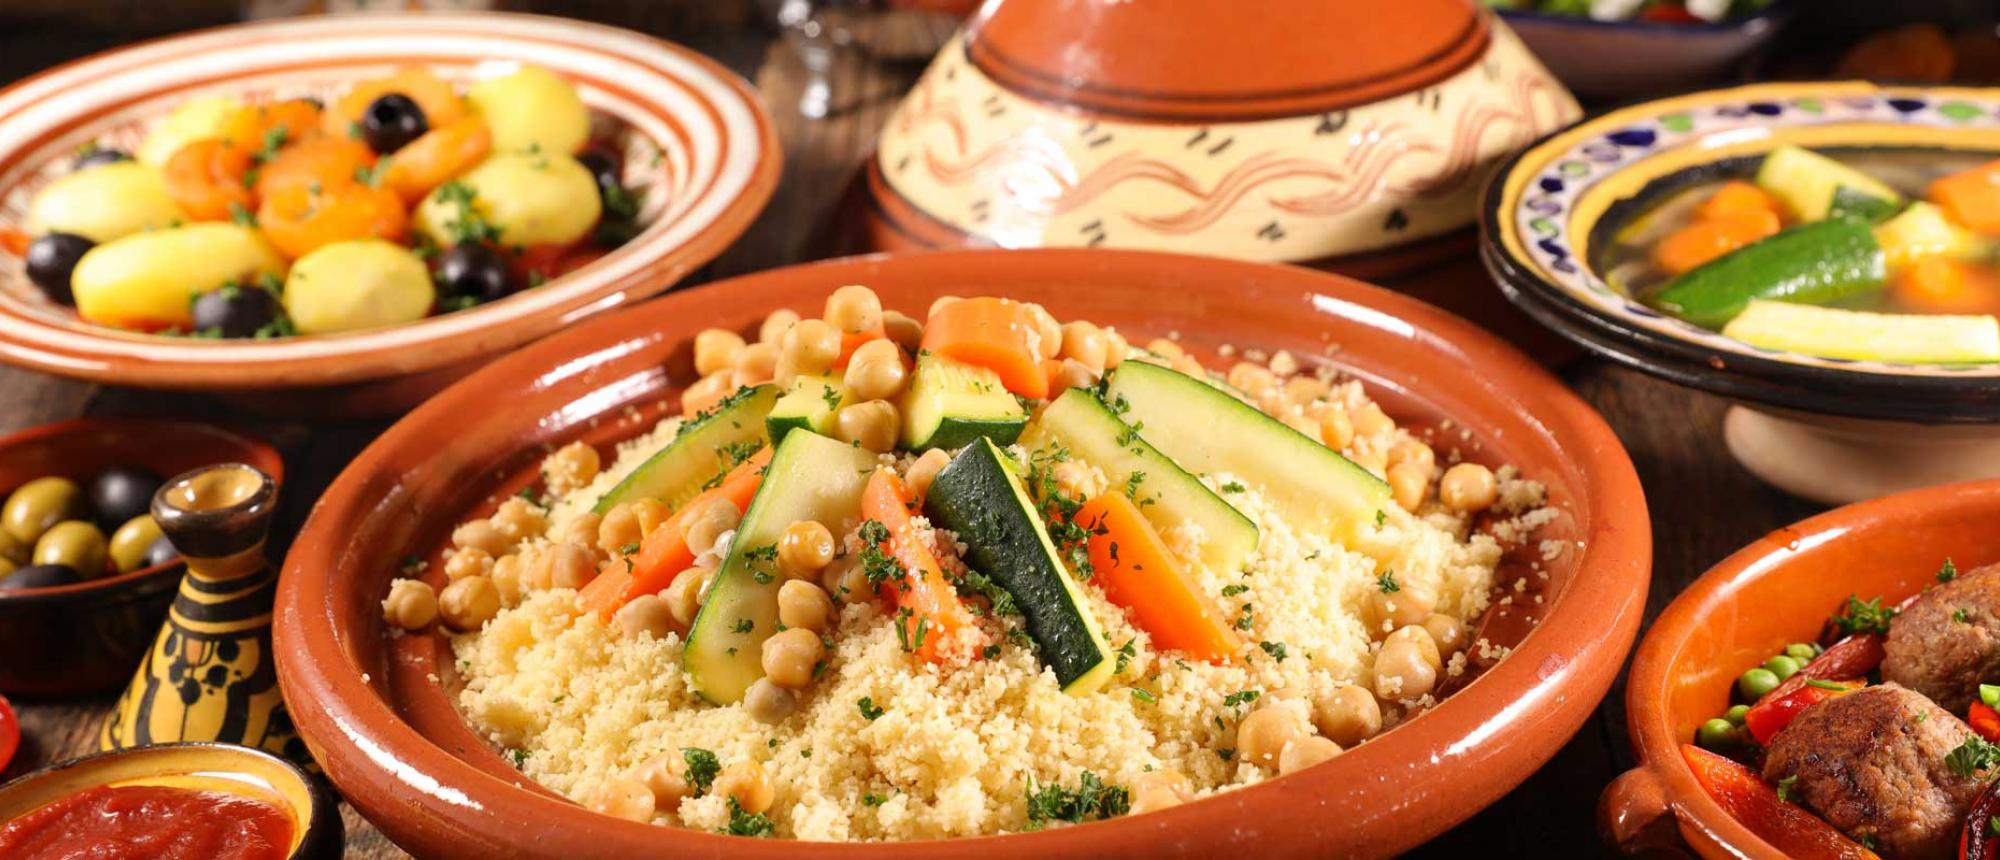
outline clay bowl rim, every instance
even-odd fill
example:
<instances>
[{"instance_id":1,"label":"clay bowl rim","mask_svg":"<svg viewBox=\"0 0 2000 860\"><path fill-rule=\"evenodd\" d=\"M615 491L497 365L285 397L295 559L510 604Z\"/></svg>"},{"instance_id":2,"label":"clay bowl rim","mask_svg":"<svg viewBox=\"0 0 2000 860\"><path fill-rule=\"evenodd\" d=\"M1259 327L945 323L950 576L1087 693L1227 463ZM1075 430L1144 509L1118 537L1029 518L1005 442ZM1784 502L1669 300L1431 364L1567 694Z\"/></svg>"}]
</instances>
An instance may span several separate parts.
<instances>
[{"instance_id":1,"label":"clay bowl rim","mask_svg":"<svg viewBox=\"0 0 2000 860\"><path fill-rule=\"evenodd\" d=\"M0 437L0 451L51 438L74 434L100 433L120 429L131 432L147 428L171 427L175 433L192 433L227 438L252 457L240 460L265 472L277 488L282 489L284 478L283 458L275 448L260 438L230 427L198 421L166 418L118 417L82 417L33 427ZM184 562L178 558L171 561L119 574L62 585L20 589L0 589L0 610L11 610L48 602L79 602L103 597L126 586L172 574L176 577ZM174 476L162 474L163 481Z\"/></svg>"},{"instance_id":2,"label":"clay bowl rim","mask_svg":"<svg viewBox=\"0 0 2000 860\"><path fill-rule=\"evenodd\" d=\"M1312 770L1227 792L1154 815L1029 833L896 843L811 843L810 849L845 856L959 857L963 852L1045 851L1064 856L1090 856L1104 838L1180 825L1179 833L1226 833L1290 800L1331 793L1371 761L1381 773L1440 757L1488 753L1488 764L1505 752L1524 779L1570 737L1609 689L1635 637L1649 581L1652 537L1637 473L1607 423L1553 375L1496 337L1438 309L1351 279L1295 267L1150 252L1089 249L987 250L851 257L767 271L676 293L536 343L462 380L403 419L358 456L332 484L294 544L279 585L275 647L281 684L289 700L319 704L295 715L301 732L332 778L388 831L425 839L470 836L527 820L580 851L671 847L743 857L786 857L799 846L777 841L741 839L607 819L518 780L502 780L444 749L401 718L384 679L364 680L363 650L382 648L336 627L330 595L350 550L349 535L377 503L373 493L400 492L407 476L388 472L392 460L431 429L461 421L483 392L541 375L579 357L659 335L654 323L691 307L750 322L742 301L730 306L721 298L759 289L788 294L801 277L826 286L865 281L871 266L902 267L904 278L938 284L923 291L950 292L950 271L1087 272L1133 284L1150 275L1201 269L1207 282L1278 284L1285 294L1341 307L1326 318L1413 340L1451 366L1477 366L1489 372L1464 400L1500 403L1511 416L1541 428L1575 481L1564 486L1586 546L1564 591L1554 593L1542 621L1509 657L1434 709L1341 757L1353 767ZM1434 835L1515 787L1510 777L1451 784L1420 813L1405 806L1374 851L1387 851ZM1548 407L1528 414L1524 401ZM1378 776L1376 791L1395 791Z\"/></svg>"},{"instance_id":3,"label":"clay bowl rim","mask_svg":"<svg viewBox=\"0 0 2000 860\"><path fill-rule=\"evenodd\" d=\"M0 99L42 84L47 79L143 50L235 34L246 51L273 33L308 40L374 37L373 28L392 22L438 31L493 32L518 40L529 26L567 33L594 34L645 48L693 68L693 77L651 67L647 70L696 102L688 110L714 118L718 178L724 176L723 160L733 152L746 153L751 165L732 196L680 242L640 249L645 233L580 269L551 280L547 286L587 285L575 295L536 300L545 307L523 308L524 292L485 306L396 326L254 344L280 354L249 360L159 357L149 348L186 347L188 342L97 326L74 318L58 323L0 305L0 359L33 370L97 382L183 390L250 391L377 382L421 374L460 362L499 354L588 316L635 303L664 290L724 252L761 213L776 190L784 159L774 120L754 87L717 61L677 43L625 28L550 16L511 12L436 11L345 15L319 19L281 19L220 25L145 40L65 62L0 88ZM436 63L436 54L403 50L338 60L336 67L403 62ZM49 135L56 137L129 106L123 101L70 112ZM232 81L293 66L264 64L254 69L231 71L221 79ZM602 272L607 260L627 259L632 270L616 278ZM726 99L708 100L682 81L714 85ZM717 105L745 113L745 127L732 130ZM429 327L406 343L372 343L402 331ZM0 154L0 160L23 158L48 144L39 142ZM616 90L634 77L610 75L595 84ZM244 341L200 345L220 351L247 348ZM176 89L194 92L214 86L212 80ZM299 36L296 31L307 24L319 29ZM647 100L627 93L627 102L643 103ZM755 141L726 143L749 134ZM616 55L637 62L644 55ZM698 224L692 211L682 218Z\"/></svg>"},{"instance_id":4,"label":"clay bowl rim","mask_svg":"<svg viewBox=\"0 0 2000 860\"><path fill-rule=\"evenodd\" d=\"M1739 599L1735 592L1741 586L1796 564L1784 558L1796 546L1817 547L1829 542L1856 539L1856 532L1901 528L1921 529L1939 512L1981 500L1991 507L2000 496L2000 479L1985 479L1912 490L1834 508L1764 535L1715 564L1678 595L1653 622L1634 653L1627 679L1627 732L1639 761L1619 779L1634 776L1658 780L1665 793L1663 810L1681 833L1695 829L1726 851L1705 851L1706 844L1689 846L1699 855L1781 859L1787 856L1739 822L1700 786L1679 750L1689 739L1676 736L1664 706L1680 669L1680 653L1706 621ZM1602 815L1649 811L1636 808L1616 808L1620 783L1615 782L1604 791ZM1818 635L1815 627L1799 631L1802 638Z\"/></svg>"},{"instance_id":5,"label":"clay bowl rim","mask_svg":"<svg viewBox=\"0 0 2000 860\"><path fill-rule=\"evenodd\" d=\"M190 757L197 765L214 761L219 766L199 768L192 766L166 768L151 772L152 776L186 773L222 771L255 776L236 763L244 759L255 760L294 780L310 803L302 810L287 802L288 810L298 831L298 844L287 856L287 860L302 860L318 856L331 836L344 831L335 800L328 788L298 765L272 753L240 745L203 741L185 741L95 752L47 764L0 784L0 799L33 782L55 778L70 771L89 774L120 758L163 758L171 762ZM104 786L111 782L94 782L91 787Z\"/></svg>"},{"instance_id":6,"label":"clay bowl rim","mask_svg":"<svg viewBox=\"0 0 2000 860\"><path fill-rule=\"evenodd\" d=\"M1752 14L1716 21L1678 22L1632 19L1602 20L1585 16L1570 16L1529 9L1495 8L1494 13L1511 26L1519 22L1528 22L1595 31L1631 31L1674 36L1703 36L1753 30L1776 25L1779 19L1790 16L1792 3L1788 0L1777 0Z\"/></svg>"},{"instance_id":7,"label":"clay bowl rim","mask_svg":"<svg viewBox=\"0 0 2000 860\"><path fill-rule=\"evenodd\" d=\"M1870 99L1883 104L1914 95L1932 107L1958 94L1974 94L1985 102L2000 98L2000 88L1884 85L1865 81L1812 81L1748 84L1644 100L1589 115L1542 136L1498 164L1486 182L1478 204L1479 256L1507 298L1537 321L1597 355L1674 383L1744 401L1805 413L1880 420L1975 424L2000 422L2000 364L1958 365L1853 362L1757 348L1683 324L1664 331L1650 326L1659 313L1611 312L1584 302L1574 287L1555 284L1505 244L1514 235L1525 248L1537 241L1518 226L1515 212L1506 209L1511 186L1520 186L1523 199L1544 170L1555 170L1564 155L1549 145L1635 127L1653 128L1663 114L1708 114L1719 104ZM1838 139L1807 145L1897 150L1924 147L1909 136L1930 127L1954 136L1930 147L1988 155L2000 151L2000 137L1974 147L1962 140L1981 129L1937 123L1898 129L1881 119L1862 116L1832 117L1822 123L1757 116L1743 121L1760 133L1740 135L1727 128L1672 133L1688 138L1652 152L1672 158L1676 149L1703 153L1717 140L1713 153L1679 158L1693 165L1664 170L1646 165L1650 154L1618 162L1613 169L1571 183L1625 187L1635 180L1609 178L1625 173L1645 179L1631 192L1645 194L1657 184L1742 155L1738 150L1762 152L1786 141L1769 137L1769 131ZM1596 214L1584 231L1594 241L1607 219L1630 217L1613 205ZM1547 218L1566 225L1579 217L1566 210ZM1595 270L1588 260L1579 264L1587 274ZM1527 168L1530 157L1538 159L1532 176Z\"/></svg>"}]
</instances>

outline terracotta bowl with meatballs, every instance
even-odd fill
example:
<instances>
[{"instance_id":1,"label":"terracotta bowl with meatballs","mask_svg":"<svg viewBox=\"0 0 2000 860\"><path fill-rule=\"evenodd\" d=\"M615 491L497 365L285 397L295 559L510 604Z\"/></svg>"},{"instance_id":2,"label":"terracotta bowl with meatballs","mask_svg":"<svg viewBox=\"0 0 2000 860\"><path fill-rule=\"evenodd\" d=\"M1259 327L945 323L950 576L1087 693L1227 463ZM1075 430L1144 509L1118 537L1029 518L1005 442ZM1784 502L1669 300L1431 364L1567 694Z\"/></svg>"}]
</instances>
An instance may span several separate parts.
<instances>
[{"instance_id":1,"label":"terracotta bowl with meatballs","mask_svg":"<svg viewBox=\"0 0 2000 860\"><path fill-rule=\"evenodd\" d=\"M1073 249L861 257L763 272L676 294L535 343L467 378L390 429L337 479L294 544L279 589L275 634L280 678L316 760L363 814L420 857L788 856L801 846L826 857L1207 856L1247 847L1269 856L1394 856L1464 819L1520 783L1575 732L1614 678L1644 602L1651 547L1643 497L1628 458L1600 417L1527 357L1466 322L1408 298L1310 270L1156 253Z\"/></svg>"},{"instance_id":2,"label":"terracotta bowl with meatballs","mask_svg":"<svg viewBox=\"0 0 2000 860\"><path fill-rule=\"evenodd\" d=\"M1676 850L1713 858L1843 857L1946 858L1991 856L2000 801L1993 788L2000 763L2000 656L2000 545L1992 540L2000 523L2000 481L1979 481L1914 491L1843 507L1773 532L1716 565L1664 610L1636 652L1628 688L1628 722L1641 764L1609 785L1600 801L1600 826L1607 840L1630 855Z\"/></svg>"}]
</instances>

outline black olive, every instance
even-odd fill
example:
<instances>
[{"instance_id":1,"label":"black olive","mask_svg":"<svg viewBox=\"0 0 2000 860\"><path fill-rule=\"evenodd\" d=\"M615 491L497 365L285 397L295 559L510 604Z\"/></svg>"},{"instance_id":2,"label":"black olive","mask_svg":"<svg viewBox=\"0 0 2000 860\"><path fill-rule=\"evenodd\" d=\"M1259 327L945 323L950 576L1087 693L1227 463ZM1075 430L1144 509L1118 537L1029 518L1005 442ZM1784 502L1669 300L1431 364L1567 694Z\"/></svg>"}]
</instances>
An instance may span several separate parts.
<instances>
[{"instance_id":1,"label":"black olive","mask_svg":"<svg viewBox=\"0 0 2000 860\"><path fill-rule=\"evenodd\" d=\"M93 148L78 157L73 166L73 170L80 170L94 166L132 160L132 156L123 150L112 148Z\"/></svg>"},{"instance_id":2,"label":"black olive","mask_svg":"<svg viewBox=\"0 0 2000 860\"><path fill-rule=\"evenodd\" d=\"M82 581L82 576L74 569L66 565L58 564L38 564L20 568L4 576L0 576L0 590L35 588L64 585Z\"/></svg>"},{"instance_id":3,"label":"black olive","mask_svg":"<svg viewBox=\"0 0 2000 860\"><path fill-rule=\"evenodd\" d=\"M620 184L620 174L617 157L603 148L591 147L576 155L577 161L589 170L594 178L601 192L604 188Z\"/></svg>"},{"instance_id":4,"label":"black olive","mask_svg":"<svg viewBox=\"0 0 2000 860\"><path fill-rule=\"evenodd\" d=\"M95 245L90 239L74 234L53 232L33 240L26 251L25 266L27 275L50 300L66 306L74 303L72 288L72 276L78 261Z\"/></svg>"},{"instance_id":5,"label":"black olive","mask_svg":"<svg viewBox=\"0 0 2000 860\"><path fill-rule=\"evenodd\" d=\"M149 568L179 559L179 552L170 539L163 535L154 540L145 553L142 566Z\"/></svg>"},{"instance_id":6,"label":"black olive","mask_svg":"<svg viewBox=\"0 0 2000 860\"><path fill-rule=\"evenodd\" d=\"M422 109L414 100L400 93L388 93L377 98L369 104L363 115L361 126L364 141L377 153L385 155L394 152L424 134L429 128L427 119Z\"/></svg>"},{"instance_id":7,"label":"black olive","mask_svg":"<svg viewBox=\"0 0 2000 860\"><path fill-rule=\"evenodd\" d=\"M278 298L263 288L231 285L200 294L194 301L192 308L193 328L200 333L217 332L223 338L244 338L253 336L276 320L281 310Z\"/></svg>"},{"instance_id":8,"label":"black olive","mask_svg":"<svg viewBox=\"0 0 2000 860\"><path fill-rule=\"evenodd\" d=\"M152 498L162 483L161 477L147 468L131 465L116 465L97 473L90 481L87 490L89 500L96 513L96 521L106 534L111 534L128 521L150 511Z\"/></svg>"},{"instance_id":9,"label":"black olive","mask_svg":"<svg viewBox=\"0 0 2000 860\"><path fill-rule=\"evenodd\" d=\"M469 296L483 302L501 298L512 292L512 284L505 261L490 247L476 243L461 243L444 252L439 258L436 280L439 289L448 296Z\"/></svg>"}]
</instances>

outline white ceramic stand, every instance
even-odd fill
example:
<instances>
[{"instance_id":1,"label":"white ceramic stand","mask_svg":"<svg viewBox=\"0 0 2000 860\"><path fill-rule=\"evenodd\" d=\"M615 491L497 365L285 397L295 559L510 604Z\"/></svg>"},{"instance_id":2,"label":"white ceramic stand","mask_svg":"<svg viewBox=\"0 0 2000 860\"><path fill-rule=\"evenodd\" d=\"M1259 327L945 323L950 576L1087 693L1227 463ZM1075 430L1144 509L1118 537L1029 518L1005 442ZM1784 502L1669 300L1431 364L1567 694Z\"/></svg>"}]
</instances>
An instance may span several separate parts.
<instances>
[{"instance_id":1,"label":"white ceramic stand","mask_svg":"<svg viewBox=\"0 0 2000 860\"><path fill-rule=\"evenodd\" d=\"M1766 412L1737 404L1725 416L1724 435L1731 456L1761 480L1797 496L1828 505L1839 505L1910 489L1981 478L2000 477L2000 427L1988 425L1934 425Z\"/></svg>"}]
</instances>

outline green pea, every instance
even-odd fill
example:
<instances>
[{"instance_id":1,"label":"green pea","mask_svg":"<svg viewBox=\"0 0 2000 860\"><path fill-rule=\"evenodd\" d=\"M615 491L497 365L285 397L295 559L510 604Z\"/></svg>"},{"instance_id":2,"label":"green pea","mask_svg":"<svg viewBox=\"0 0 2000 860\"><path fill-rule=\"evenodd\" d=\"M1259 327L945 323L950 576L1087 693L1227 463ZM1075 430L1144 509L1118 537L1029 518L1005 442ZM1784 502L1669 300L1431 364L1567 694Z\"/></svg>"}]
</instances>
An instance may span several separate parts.
<instances>
[{"instance_id":1,"label":"green pea","mask_svg":"<svg viewBox=\"0 0 2000 860\"><path fill-rule=\"evenodd\" d=\"M1780 680L1772 670L1764 667L1757 667L1744 672L1737 682L1738 691L1744 699L1752 701L1760 698L1779 686Z\"/></svg>"},{"instance_id":2,"label":"green pea","mask_svg":"<svg viewBox=\"0 0 2000 860\"><path fill-rule=\"evenodd\" d=\"M1731 707L1725 712L1724 719L1733 725L1740 726L1745 724L1749 706L1744 704L1739 704Z\"/></svg>"},{"instance_id":3,"label":"green pea","mask_svg":"<svg viewBox=\"0 0 2000 860\"><path fill-rule=\"evenodd\" d=\"M1793 643L1786 647L1784 654L1803 663L1809 661L1818 655L1819 650L1816 645L1809 643Z\"/></svg>"},{"instance_id":4,"label":"green pea","mask_svg":"<svg viewBox=\"0 0 2000 860\"><path fill-rule=\"evenodd\" d=\"M1764 668L1768 669L1781 681L1787 679L1798 672L1801 667L1800 661L1788 655L1779 654L1771 658L1764 664Z\"/></svg>"},{"instance_id":5,"label":"green pea","mask_svg":"<svg viewBox=\"0 0 2000 860\"><path fill-rule=\"evenodd\" d=\"M1733 748L1738 742L1739 737L1737 728L1725 719L1716 718L1705 721L1697 731L1696 742L1699 747L1714 751L1723 751Z\"/></svg>"}]
</instances>

